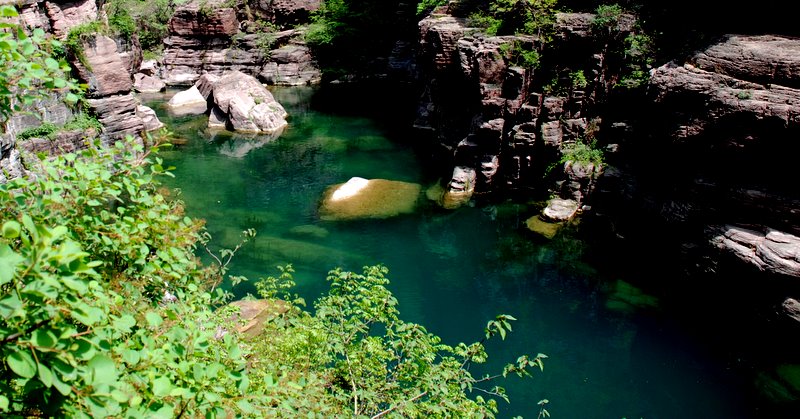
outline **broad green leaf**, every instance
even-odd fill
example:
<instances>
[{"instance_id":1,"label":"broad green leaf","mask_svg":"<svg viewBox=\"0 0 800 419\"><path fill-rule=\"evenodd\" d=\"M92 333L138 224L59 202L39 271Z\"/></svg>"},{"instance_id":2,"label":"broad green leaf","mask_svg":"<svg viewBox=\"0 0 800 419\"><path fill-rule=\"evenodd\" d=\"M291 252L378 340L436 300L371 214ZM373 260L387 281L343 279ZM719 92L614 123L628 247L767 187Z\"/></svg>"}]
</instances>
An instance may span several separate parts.
<instances>
[{"instance_id":1,"label":"broad green leaf","mask_svg":"<svg viewBox=\"0 0 800 419\"><path fill-rule=\"evenodd\" d=\"M7 222L3 224L2 229L2 234L4 238L9 239L13 239L19 236L21 228L20 224L16 221L7 221Z\"/></svg>"},{"instance_id":2,"label":"broad green leaf","mask_svg":"<svg viewBox=\"0 0 800 419\"><path fill-rule=\"evenodd\" d=\"M113 324L114 328L115 328L124 333L130 333L132 327L136 326L136 321L132 315L125 314L114 320Z\"/></svg>"},{"instance_id":3,"label":"broad green leaf","mask_svg":"<svg viewBox=\"0 0 800 419\"><path fill-rule=\"evenodd\" d=\"M163 322L163 320L159 314L155 312L151 311L150 311L145 314L145 316L146 320L149 326L154 328L160 326Z\"/></svg>"},{"instance_id":4,"label":"broad green leaf","mask_svg":"<svg viewBox=\"0 0 800 419\"><path fill-rule=\"evenodd\" d=\"M63 396L67 396L71 393L72 389L70 385L63 382L57 373L54 373L52 379L53 377L53 385L59 393L63 395Z\"/></svg>"},{"instance_id":5,"label":"broad green leaf","mask_svg":"<svg viewBox=\"0 0 800 419\"><path fill-rule=\"evenodd\" d=\"M39 379L45 387L50 388L53 384L53 375L49 368L42 364L38 364L38 375Z\"/></svg>"},{"instance_id":6,"label":"broad green leaf","mask_svg":"<svg viewBox=\"0 0 800 419\"><path fill-rule=\"evenodd\" d=\"M6 397L2 395L0 395L0 411L3 411L8 410L9 406L9 399Z\"/></svg>"},{"instance_id":7,"label":"broad green leaf","mask_svg":"<svg viewBox=\"0 0 800 419\"><path fill-rule=\"evenodd\" d=\"M52 331L40 328L34 331L31 336L31 342L36 346L42 348L53 348L56 346L58 339Z\"/></svg>"},{"instance_id":8,"label":"broad green leaf","mask_svg":"<svg viewBox=\"0 0 800 419\"><path fill-rule=\"evenodd\" d=\"M125 403L129 400L129 396L125 393L119 390L113 390L110 395L116 401L120 403Z\"/></svg>"},{"instance_id":9,"label":"broad green leaf","mask_svg":"<svg viewBox=\"0 0 800 419\"><path fill-rule=\"evenodd\" d=\"M110 384L116 381L117 377L117 371L114 362L108 356L101 354L97 354L87 363L92 372L92 385L105 384Z\"/></svg>"},{"instance_id":10,"label":"broad green leaf","mask_svg":"<svg viewBox=\"0 0 800 419\"><path fill-rule=\"evenodd\" d=\"M11 250L9 246L3 243L0 243L0 285L6 284L12 281L17 264L18 266L24 259L24 258Z\"/></svg>"},{"instance_id":11,"label":"broad green leaf","mask_svg":"<svg viewBox=\"0 0 800 419\"><path fill-rule=\"evenodd\" d=\"M173 386L168 377L160 377L153 380L152 385L152 391L154 396L159 398L168 396L172 390Z\"/></svg>"},{"instance_id":12,"label":"broad green leaf","mask_svg":"<svg viewBox=\"0 0 800 419\"><path fill-rule=\"evenodd\" d=\"M7 356L6 361L11 370L21 377L26 378L32 378L36 373L36 364L33 358L28 352L23 350L11 353Z\"/></svg>"}]
</instances>

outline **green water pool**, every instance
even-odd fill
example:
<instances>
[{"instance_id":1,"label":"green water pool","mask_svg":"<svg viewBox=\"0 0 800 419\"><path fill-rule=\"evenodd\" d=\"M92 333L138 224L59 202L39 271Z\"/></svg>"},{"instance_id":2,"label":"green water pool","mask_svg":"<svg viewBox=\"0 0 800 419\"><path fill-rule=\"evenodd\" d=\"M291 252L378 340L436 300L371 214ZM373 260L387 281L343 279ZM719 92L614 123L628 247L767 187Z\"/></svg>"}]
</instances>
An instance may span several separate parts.
<instances>
[{"instance_id":1,"label":"green water pool","mask_svg":"<svg viewBox=\"0 0 800 419\"><path fill-rule=\"evenodd\" d=\"M422 164L414 133L370 117L336 94L321 98L315 88L279 88L272 91L290 114L289 126L277 139L206 131L204 117L171 117L162 106L171 93L146 98L172 132L188 142L162 154L167 163L177 168L167 186L178 189L190 215L205 219L215 247L234 247L244 229L255 228L259 235L236 255L231 272L254 279L276 273L275 266L291 263L296 268L297 292L310 301L325 291L325 272L337 266L356 271L366 264L386 264L403 319L421 323L451 344L480 340L486 321L503 312L519 319L505 342L489 342L490 369L513 360L522 353L549 355L544 372L529 380L509 379L505 384L512 401L508 406L501 401L501 417L536 417L538 399L550 399L549 412L556 418L746 418L747 408L723 367L680 329L663 325L652 300L638 309L632 297L619 296L598 271L580 261L581 243L568 238L540 239L525 231L525 219L535 214L537 206L516 201L444 211L421 196L417 212L388 219L340 222L321 221L317 213L320 196L329 185L345 182L351 177L380 178L418 183L426 188L437 181ZM238 296L254 291L252 285L245 284L233 290Z\"/></svg>"}]
</instances>

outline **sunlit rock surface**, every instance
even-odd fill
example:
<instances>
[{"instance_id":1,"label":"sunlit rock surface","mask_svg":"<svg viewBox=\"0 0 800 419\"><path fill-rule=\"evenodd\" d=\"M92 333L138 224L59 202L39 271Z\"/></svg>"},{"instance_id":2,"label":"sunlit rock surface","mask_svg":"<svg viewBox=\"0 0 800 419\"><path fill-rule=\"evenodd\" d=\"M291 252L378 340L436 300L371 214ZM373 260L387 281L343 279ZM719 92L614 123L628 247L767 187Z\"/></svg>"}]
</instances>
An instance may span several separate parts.
<instances>
[{"instance_id":1,"label":"sunlit rock surface","mask_svg":"<svg viewBox=\"0 0 800 419\"><path fill-rule=\"evenodd\" d=\"M346 220L368 218L386 218L414 212L422 189L419 184L381 179L367 179L355 177L345 183L332 186L325 193L320 209L320 217L324 220Z\"/></svg>"}]
</instances>

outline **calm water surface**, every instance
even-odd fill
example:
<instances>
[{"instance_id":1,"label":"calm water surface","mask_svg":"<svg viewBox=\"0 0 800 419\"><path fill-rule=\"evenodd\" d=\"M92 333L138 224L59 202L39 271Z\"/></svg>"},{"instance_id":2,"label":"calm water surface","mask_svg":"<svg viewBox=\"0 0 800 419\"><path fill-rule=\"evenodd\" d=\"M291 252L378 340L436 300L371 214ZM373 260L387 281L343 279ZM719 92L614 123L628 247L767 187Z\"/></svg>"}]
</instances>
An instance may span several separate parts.
<instances>
[{"instance_id":1,"label":"calm water surface","mask_svg":"<svg viewBox=\"0 0 800 419\"><path fill-rule=\"evenodd\" d=\"M490 362L496 368L523 353L549 355L544 372L526 380L511 379L505 383L513 403L501 403L501 418L517 415L536 418L536 401L547 397L554 418L746 418L742 402L723 365L713 360L700 345L652 311L608 309L612 281L574 257L581 244L562 237L548 243L526 233L523 222L537 211L533 206L517 203L443 211L421 197L418 213L380 221L324 222L317 215L318 202L325 188L355 176L416 182L426 187L433 184L412 146L415 137L353 112L337 112L335 99L318 100L312 88L283 88L273 92L290 114L289 128L277 139L207 132L204 117L171 117L162 106L169 93L150 102L170 129L189 143L162 154L177 175L169 186L179 188L191 216L205 218L216 247L234 247L244 229L255 228L259 235L236 256L232 272L254 279L276 273L275 265L294 264L299 293L310 302L325 290L325 272L336 266L358 271L362 265L383 263L390 269L391 289L398 298L403 319L421 323L451 344L479 340L486 321L503 312L518 318L508 340L489 344ZM239 296L255 290L246 284L234 290Z\"/></svg>"}]
</instances>

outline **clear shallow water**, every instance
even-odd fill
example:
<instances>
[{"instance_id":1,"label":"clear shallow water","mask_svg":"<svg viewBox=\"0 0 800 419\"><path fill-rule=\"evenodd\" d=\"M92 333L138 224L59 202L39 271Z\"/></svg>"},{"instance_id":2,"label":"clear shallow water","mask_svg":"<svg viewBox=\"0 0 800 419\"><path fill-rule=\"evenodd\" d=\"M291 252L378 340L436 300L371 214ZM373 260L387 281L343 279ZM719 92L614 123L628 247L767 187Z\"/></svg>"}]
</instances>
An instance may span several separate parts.
<instances>
[{"instance_id":1,"label":"clear shallow water","mask_svg":"<svg viewBox=\"0 0 800 419\"><path fill-rule=\"evenodd\" d=\"M551 415L557 418L744 418L748 410L729 374L702 346L655 311L626 311L607 309L611 281L575 257L582 244L562 237L548 243L526 233L523 222L537 211L533 205L513 203L443 212L421 197L418 213L384 220L324 222L317 215L318 202L325 188L355 176L417 182L426 187L433 183L413 148L414 136L358 114L347 101L331 97L320 99L312 88L284 88L273 92L290 114L289 128L278 138L247 138L229 133L207 133L204 117L170 117L161 106L168 94L149 103L175 134L189 142L161 155L176 168L170 186L180 189L190 215L206 219L216 247L234 247L244 229L255 228L259 235L234 258L233 273L254 279L275 273L275 265L294 264L299 293L310 301L325 291L325 273L336 265L354 271L367 264L383 263L390 269L391 289L399 300L402 318L422 324L451 344L479 340L486 321L503 312L515 316L514 331L505 342L489 342L490 366L496 368L523 353L549 355L544 372L533 379L505 381L512 404L501 403L501 417L536 417L538 399L549 398ZM233 291L240 295L255 291L247 283Z\"/></svg>"}]
</instances>

